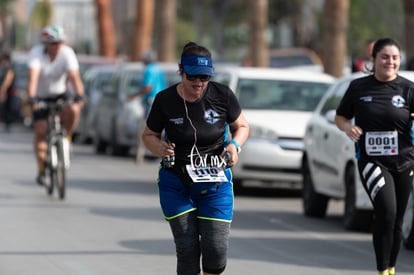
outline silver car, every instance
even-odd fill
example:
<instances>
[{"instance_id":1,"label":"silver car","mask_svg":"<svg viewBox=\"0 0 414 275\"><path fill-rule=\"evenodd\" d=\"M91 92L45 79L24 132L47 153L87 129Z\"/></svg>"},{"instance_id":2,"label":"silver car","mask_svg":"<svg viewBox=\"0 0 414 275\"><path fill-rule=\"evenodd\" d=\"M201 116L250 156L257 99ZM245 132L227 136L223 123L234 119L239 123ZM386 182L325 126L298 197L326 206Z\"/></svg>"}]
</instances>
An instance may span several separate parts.
<instances>
[{"instance_id":1,"label":"silver car","mask_svg":"<svg viewBox=\"0 0 414 275\"><path fill-rule=\"evenodd\" d=\"M140 139L140 134L142 123L144 123L144 110L141 98L137 97L130 99L129 96L137 93L140 89L143 76L144 64L137 62L126 62L121 65L107 87L106 86L98 103L95 124L94 148L97 153L103 153L107 151L116 155L126 155L136 151L136 147ZM166 71L168 85L171 85L181 80L178 71L178 64L160 63L161 67Z\"/></svg>"},{"instance_id":2,"label":"silver car","mask_svg":"<svg viewBox=\"0 0 414 275\"><path fill-rule=\"evenodd\" d=\"M97 109L98 104L103 93L103 90L110 85L112 80L115 76L118 69L118 65L100 65L98 66L93 66L85 71L82 77L83 78L86 100L84 107L82 109L81 115L78 126L75 132L76 141L83 143L90 143L95 135L95 124Z\"/></svg>"}]
</instances>

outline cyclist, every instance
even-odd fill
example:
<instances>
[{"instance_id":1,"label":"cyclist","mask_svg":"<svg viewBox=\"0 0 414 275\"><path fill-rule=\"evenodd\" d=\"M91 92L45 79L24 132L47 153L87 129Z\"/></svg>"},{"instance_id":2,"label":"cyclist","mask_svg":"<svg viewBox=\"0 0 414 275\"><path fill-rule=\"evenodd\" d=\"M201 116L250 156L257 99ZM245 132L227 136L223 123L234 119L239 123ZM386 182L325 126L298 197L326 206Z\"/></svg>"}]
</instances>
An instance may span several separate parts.
<instances>
[{"instance_id":1,"label":"cyclist","mask_svg":"<svg viewBox=\"0 0 414 275\"><path fill-rule=\"evenodd\" d=\"M34 126L34 148L38 169L37 182L42 186L45 182L45 165L47 146L47 142L46 138L48 125L47 126L48 111L44 109L40 109L37 103L39 99L50 101L56 101L59 99L67 100L70 96L67 87L67 80L69 80L73 87L76 94L74 98L74 103L69 106L65 106L62 112L64 119L63 123L67 134L67 139L70 143L72 134L78 123L84 94L84 89L79 70L79 64L75 53L73 49L64 43L65 37L64 30L59 26L50 25L44 28L41 33L41 40L42 44L34 46L30 51L28 65L29 76L27 89L29 102L32 106Z\"/></svg>"}]
</instances>

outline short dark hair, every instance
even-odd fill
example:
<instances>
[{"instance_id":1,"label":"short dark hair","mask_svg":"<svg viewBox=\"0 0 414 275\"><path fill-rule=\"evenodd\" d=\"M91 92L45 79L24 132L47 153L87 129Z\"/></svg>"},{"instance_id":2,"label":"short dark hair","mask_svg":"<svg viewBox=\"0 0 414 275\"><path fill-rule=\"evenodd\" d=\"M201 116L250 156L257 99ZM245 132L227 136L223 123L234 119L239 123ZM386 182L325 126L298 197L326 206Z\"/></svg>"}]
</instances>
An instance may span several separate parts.
<instances>
[{"instance_id":1,"label":"short dark hair","mask_svg":"<svg viewBox=\"0 0 414 275\"><path fill-rule=\"evenodd\" d=\"M385 46L396 46L400 52L401 50L401 48L398 42L395 40L391 38L382 38L377 40L376 39L372 52L372 57L374 60L380 50L381 51Z\"/></svg>"}]
</instances>

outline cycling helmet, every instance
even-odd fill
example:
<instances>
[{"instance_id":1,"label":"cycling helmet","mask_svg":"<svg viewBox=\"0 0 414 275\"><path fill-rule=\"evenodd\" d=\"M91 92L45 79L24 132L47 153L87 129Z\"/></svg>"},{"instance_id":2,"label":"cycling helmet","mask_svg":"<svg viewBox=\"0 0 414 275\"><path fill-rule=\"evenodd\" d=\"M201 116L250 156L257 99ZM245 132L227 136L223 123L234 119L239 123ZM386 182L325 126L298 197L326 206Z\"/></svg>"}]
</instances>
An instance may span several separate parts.
<instances>
[{"instance_id":1,"label":"cycling helmet","mask_svg":"<svg viewBox=\"0 0 414 275\"><path fill-rule=\"evenodd\" d=\"M64 33L63 28L62 28L58 26L51 25L44 28L41 33L41 39L43 43L55 43L64 41L65 36Z\"/></svg>"}]
</instances>

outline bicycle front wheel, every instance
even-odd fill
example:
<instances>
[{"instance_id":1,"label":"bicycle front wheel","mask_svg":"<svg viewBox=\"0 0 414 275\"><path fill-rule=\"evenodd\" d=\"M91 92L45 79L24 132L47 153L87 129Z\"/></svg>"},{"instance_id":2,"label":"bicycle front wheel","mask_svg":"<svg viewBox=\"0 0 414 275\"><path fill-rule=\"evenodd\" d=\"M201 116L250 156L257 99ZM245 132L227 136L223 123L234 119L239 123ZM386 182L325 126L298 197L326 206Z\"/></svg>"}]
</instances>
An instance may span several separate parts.
<instances>
[{"instance_id":1,"label":"bicycle front wheel","mask_svg":"<svg viewBox=\"0 0 414 275\"><path fill-rule=\"evenodd\" d=\"M56 170L56 181L58 190L58 194L60 199L64 199L65 197L66 174L65 161L65 153L64 149L63 138L60 138L57 143L56 150L57 148L57 156L58 160Z\"/></svg>"},{"instance_id":2,"label":"bicycle front wheel","mask_svg":"<svg viewBox=\"0 0 414 275\"><path fill-rule=\"evenodd\" d=\"M45 184L46 184L46 190L48 195L52 195L53 193L54 188L54 184L56 184L55 165L57 162L57 157L56 148L55 144L48 143L48 147L47 151L46 170L46 174L49 179Z\"/></svg>"}]
</instances>

